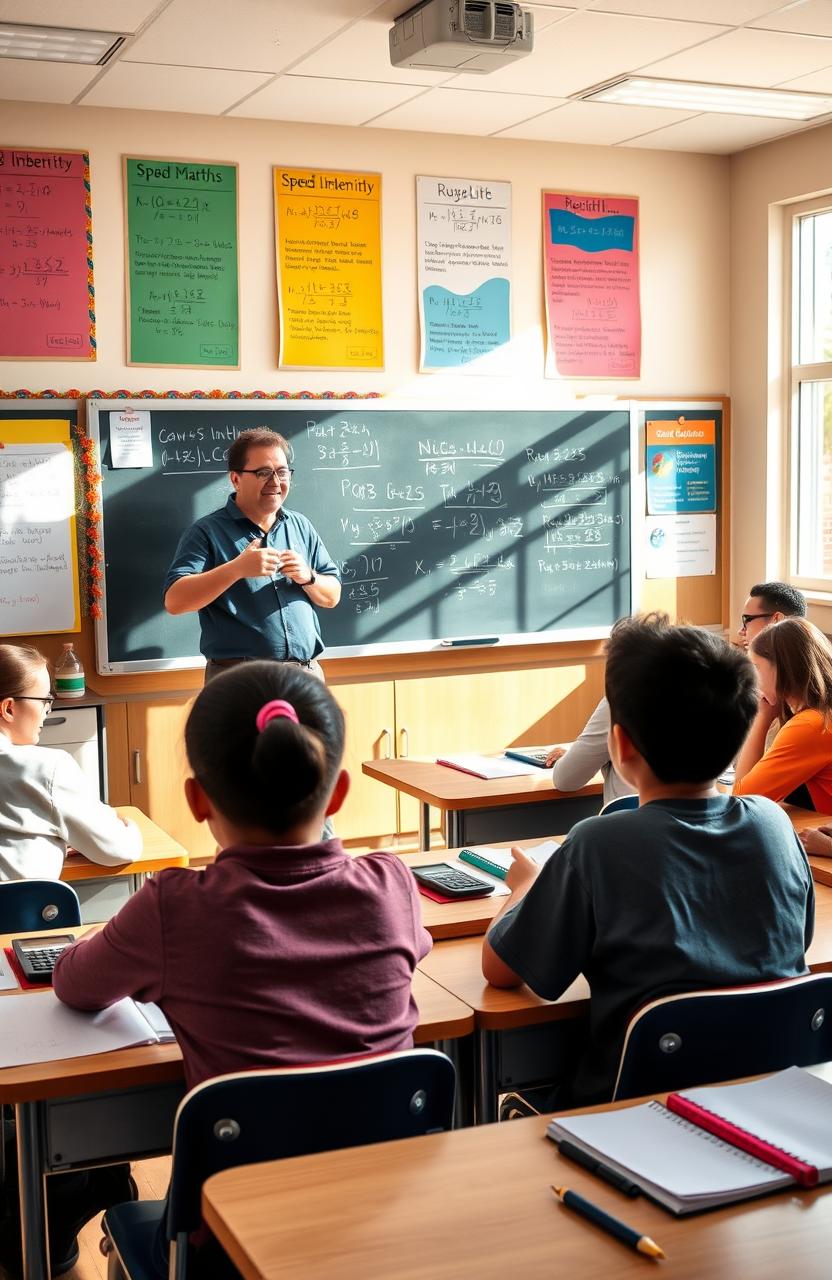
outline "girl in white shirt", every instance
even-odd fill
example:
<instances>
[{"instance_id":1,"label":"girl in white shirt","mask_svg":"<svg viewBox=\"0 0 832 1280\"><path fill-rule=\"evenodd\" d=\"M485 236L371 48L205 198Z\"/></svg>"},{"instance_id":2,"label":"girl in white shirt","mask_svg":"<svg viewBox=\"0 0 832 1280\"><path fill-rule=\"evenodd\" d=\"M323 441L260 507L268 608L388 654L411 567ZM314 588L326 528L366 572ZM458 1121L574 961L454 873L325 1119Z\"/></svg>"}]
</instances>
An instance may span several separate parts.
<instances>
[{"instance_id":1,"label":"girl in white shirt","mask_svg":"<svg viewBox=\"0 0 832 1280\"><path fill-rule=\"evenodd\" d=\"M68 845L73 847L92 861L109 867L133 861L142 851L142 835L134 823L120 818L110 806L103 804L73 758L62 750L37 746L42 727L54 699L46 658L32 646L0 644L0 881L35 878L59 879Z\"/></svg>"}]
</instances>

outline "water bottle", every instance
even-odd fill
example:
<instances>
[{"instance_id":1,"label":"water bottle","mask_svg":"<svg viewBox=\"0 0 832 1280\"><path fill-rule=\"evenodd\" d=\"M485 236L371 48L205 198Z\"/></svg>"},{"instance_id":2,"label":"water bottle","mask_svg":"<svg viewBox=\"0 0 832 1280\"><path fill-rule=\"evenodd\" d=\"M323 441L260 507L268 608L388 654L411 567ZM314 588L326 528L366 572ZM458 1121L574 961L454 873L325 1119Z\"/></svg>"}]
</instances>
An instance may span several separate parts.
<instances>
[{"instance_id":1,"label":"water bottle","mask_svg":"<svg viewBox=\"0 0 832 1280\"><path fill-rule=\"evenodd\" d=\"M75 653L72 642L63 643L63 651L58 660L55 667L55 688L58 698L70 699L81 698L85 693L85 677L83 665Z\"/></svg>"}]
</instances>

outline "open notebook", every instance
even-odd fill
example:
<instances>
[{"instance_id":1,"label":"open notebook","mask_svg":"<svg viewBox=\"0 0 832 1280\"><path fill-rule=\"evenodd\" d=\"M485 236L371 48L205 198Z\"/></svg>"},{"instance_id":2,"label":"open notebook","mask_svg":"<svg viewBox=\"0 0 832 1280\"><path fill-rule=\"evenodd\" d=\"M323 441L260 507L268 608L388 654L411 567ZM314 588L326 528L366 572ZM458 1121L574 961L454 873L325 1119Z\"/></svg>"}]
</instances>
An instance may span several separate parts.
<instances>
[{"instance_id":1,"label":"open notebook","mask_svg":"<svg viewBox=\"0 0 832 1280\"><path fill-rule=\"evenodd\" d=\"M141 1004L126 997L103 1011L91 1013L74 1010L64 1005L50 989L43 993L4 996L0 1002L0 1068L19 1066L99 1053L144 1044L173 1042L175 1037L162 1011L154 1004Z\"/></svg>"},{"instance_id":2,"label":"open notebook","mask_svg":"<svg viewBox=\"0 0 832 1280\"><path fill-rule=\"evenodd\" d=\"M541 770L535 765L501 757L492 757L471 753L437 758L436 763L482 779L488 780L521 776L541 776Z\"/></svg>"},{"instance_id":3,"label":"open notebook","mask_svg":"<svg viewBox=\"0 0 832 1280\"><path fill-rule=\"evenodd\" d=\"M794 1066L775 1075L749 1083L692 1089L668 1096L666 1107L656 1101L620 1110L557 1118L548 1125L547 1134L556 1141L566 1138L608 1166L629 1176L645 1193L675 1213L683 1214L736 1202L791 1185L811 1186L832 1179L832 1085Z\"/></svg>"}]
</instances>

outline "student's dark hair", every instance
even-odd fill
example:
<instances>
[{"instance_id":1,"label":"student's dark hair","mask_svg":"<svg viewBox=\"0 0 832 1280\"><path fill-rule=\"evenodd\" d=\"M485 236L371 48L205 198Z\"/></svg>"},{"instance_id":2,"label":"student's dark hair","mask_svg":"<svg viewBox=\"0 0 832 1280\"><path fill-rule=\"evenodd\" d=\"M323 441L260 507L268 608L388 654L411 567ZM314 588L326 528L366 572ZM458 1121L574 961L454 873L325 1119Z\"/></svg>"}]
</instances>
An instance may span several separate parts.
<instances>
[{"instance_id":1,"label":"student's dark hair","mask_svg":"<svg viewBox=\"0 0 832 1280\"><path fill-rule=\"evenodd\" d=\"M788 617L806 617L806 599L802 592L784 582L775 581L756 584L750 589L749 596L760 600L768 611L782 613Z\"/></svg>"},{"instance_id":2,"label":"student's dark hair","mask_svg":"<svg viewBox=\"0 0 832 1280\"><path fill-rule=\"evenodd\" d=\"M821 712L826 730L832 727L832 646L821 631L804 618L787 618L768 627L753 639L750 648L752 653L772 663L775 669L778 712L781 720L790 718L793 713L788 703L794 704L798 709L810 708Z\"/></svg>"},{"instance_id":3,"label":"student's dark hair","mask_svg":"<svg viewBox=\"0 0 832 1280\"><path fill-rule=\"evenodd\" d=\"M284 436L265 427L246 429L239 434L228 449L227 462L228 471L240 471L246 467L249 450L260 446L271 447L280 447L284 452L288 460L290 456L290 448Z\"/></svg>"},{"instance_id":4,"label":"student's dark hair","mask_svg":"<svg viewBox=\"0 0 832 1280\"><path fill-rule=\"evenodd\" d=\"M47 658L33 646L25 645L15 645L4 643L0 645L0 698L21 697L30 688L39 671L48 665Z\"/></svg>"},{"instance_id":5,"label":"student's dark hair","mask_svg":"<svg viewBox=\"0 0 832 1280\"><path fill-rule=\"evenodd\" d=\"M204 687L193 705L185 729L186 752L193 774L222 814L239 825L259 827L278 834L324 810L342 760L344 744L344 715L323 682L297 666L265 660L242 663L220 674ZM285 700L294 708L300 724L285 716L273 717L261 731L257 726L258 712L273 700Z\"/></svg>"},{"instance_id":6,"label":"student's dark hair","mask_svg":"<svg viewBox=\"0 0 832 1280\"><path fill-rule=\"evenodd\" d=\"M663 613L623 619L614 625L607 647L606 690L612 723L621 726L658 779L664 783L699 783L714 780L737 754L747 734L759 706L756 676L749 657L717 636L692 626L672 625Z\"/></svg>"}]
</instances>

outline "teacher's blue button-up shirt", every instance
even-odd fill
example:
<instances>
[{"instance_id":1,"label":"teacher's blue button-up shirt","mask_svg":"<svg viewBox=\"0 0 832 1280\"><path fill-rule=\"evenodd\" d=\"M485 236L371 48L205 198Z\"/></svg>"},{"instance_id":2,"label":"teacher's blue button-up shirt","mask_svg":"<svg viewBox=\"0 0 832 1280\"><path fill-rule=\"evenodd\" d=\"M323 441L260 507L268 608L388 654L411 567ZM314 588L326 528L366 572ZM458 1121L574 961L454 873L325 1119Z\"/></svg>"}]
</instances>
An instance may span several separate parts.
<instances>
[{"instance_id":1,"label":"teacher's blue button-up shirt","mask_svg":"<svg viewBox=\"0 0 832 1280\"><path fill-rule=\"evenodd\" d=\"M200 649L207 659L248 658L291 658L307 662L324 651L317 613L303 589L280 574L268 579L262 577L241 579L198 613L201 627ZM339 576L338 569L311 522L303 515L283 508L266 536L260 527L239 510L233 493L224 507L196 521L181 538L164 583L163 596L178 578L206 572L236 558L254 538L265 538L264 545L279 550L293 550L305 559L316 574Z\"/></svg>"}]
</instances>

